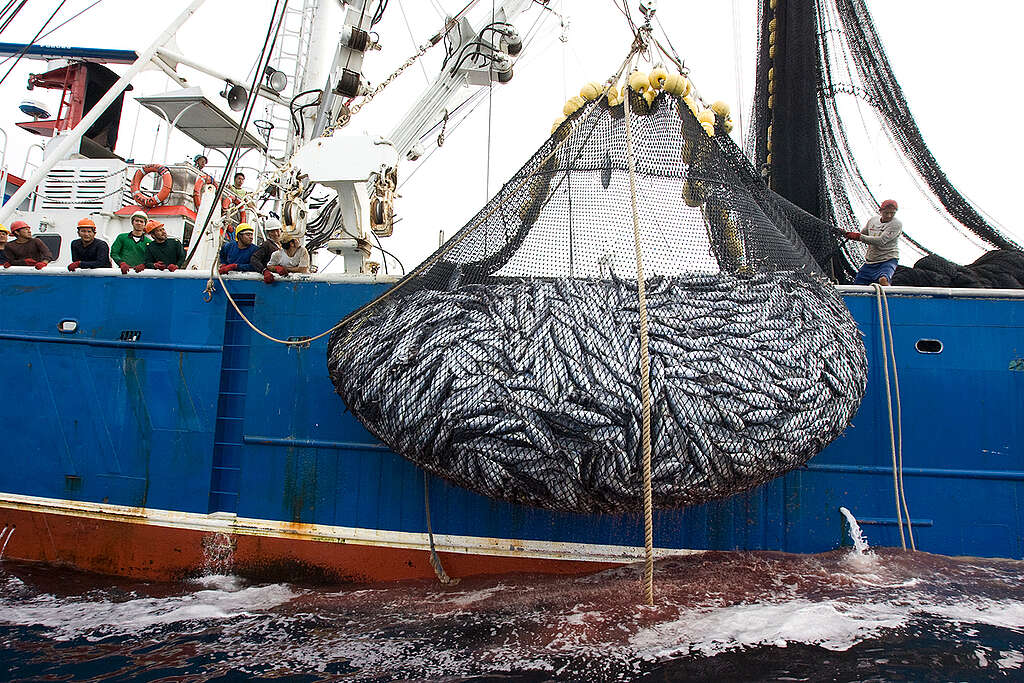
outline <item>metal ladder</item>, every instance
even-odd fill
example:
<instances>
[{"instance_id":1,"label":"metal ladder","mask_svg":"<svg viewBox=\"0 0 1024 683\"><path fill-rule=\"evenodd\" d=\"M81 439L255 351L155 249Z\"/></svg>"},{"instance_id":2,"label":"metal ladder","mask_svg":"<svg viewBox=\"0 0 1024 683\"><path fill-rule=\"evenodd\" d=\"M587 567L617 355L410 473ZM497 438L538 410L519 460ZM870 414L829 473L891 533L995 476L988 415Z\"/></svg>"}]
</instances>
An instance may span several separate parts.
<instances>
[{"instance_id":1,"label":"metal ladder","mask_svg":"<svg viewBox=\"0 0 1024 683\"><path fill-rule=\"evenodd\" d=\"M290 101L299 91L309 53L313 19L316 15L320 0L304 0L290 3L283 17L281 29L270 63L272 67L288 75L289 80L287 88L281 95L282 99ZM287 106L272 104L267 107L267 120L273 124L268 143L269 155L276 158L285 158L290 154L295 134L292 127L291 114Z\"/></svg>"},{"instance_id":2,"label":"metal ladder","mask_svg":"<svg viewBox=\"0 0 1024 683\"><path fill-rule=\"evenodd\" d=\"M243 431L251 333L237 312L231 307L227 307L215 431L209 507L209 512L237 513L240 488L242 458L244 451L244 435ZM240 308L251 310L255 303L255 295L236 294L235 299Z\"/></svg>"}]
</instances>

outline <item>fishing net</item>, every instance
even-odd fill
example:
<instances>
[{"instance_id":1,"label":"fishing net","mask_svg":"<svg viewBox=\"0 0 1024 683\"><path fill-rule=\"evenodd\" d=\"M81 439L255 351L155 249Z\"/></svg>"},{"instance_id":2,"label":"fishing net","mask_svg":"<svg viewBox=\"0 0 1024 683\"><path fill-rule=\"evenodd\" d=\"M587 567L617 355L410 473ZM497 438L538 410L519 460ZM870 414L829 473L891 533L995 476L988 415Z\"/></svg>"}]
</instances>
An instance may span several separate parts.
<instances>
[{"instance_id":1,"label":"fishing net","mask_svg":"<svg viewBox=\"0 0 1024 683\"><path fill-rule=\"evenodd\" d=\"M864 348L854 321L781 210L769 216L682 99L662 91L651 104L635 94L629 100L638 230L635 236L625 108L598 97L573 114L460 232L382 297L349 316L329 339L328 366L335 388L362 423L392 449L432 473L486 496L564 511L613 512L639 509L643 493L643 416L641 314L646 309L650 376L652 495L656 508L692 505L747 490L806 462L846 427L862 399L867 374ZM636 241L642 252L646 302L638 301Z\"/></svg>"},{"instance_id":2,"label":"fishing net","mask_svg":"<svg viewBox=\"0 0 1024 683\"><path fill-rule=\"evenodd\" d=\"M1008 230L984 214L953 185L926 144L893 71L865 0L760 0L759 7L760 34L753 106L747 150L772 188L802 208L844 231L860 231L865 217L876 213L879 203L858 161L856 129L879 129L884 135L884 142L904 160L906 168L926 199L951 226L974 243L980 241L1003 250L1022 251ZM863 245L838 241L836 231L823 231L800 221L800 233L823 268L831 265L832 272L839 281L850 281L863 259ZM905 231L901 238L926 255L930 249ZM841 108L843 99L856 106L853 110ZM854 110L862 120L851 117Z\"/></svg>"}]
</instances>

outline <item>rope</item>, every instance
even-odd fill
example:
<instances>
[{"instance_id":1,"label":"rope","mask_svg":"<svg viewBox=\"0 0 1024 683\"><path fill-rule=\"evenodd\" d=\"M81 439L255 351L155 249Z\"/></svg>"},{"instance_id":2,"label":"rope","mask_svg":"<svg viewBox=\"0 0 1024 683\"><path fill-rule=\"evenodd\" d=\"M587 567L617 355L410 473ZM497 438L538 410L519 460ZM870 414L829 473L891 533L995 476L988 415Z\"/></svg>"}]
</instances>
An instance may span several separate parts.
<instances>
[{"instance_id":1,"label":"rope","mask_svg":"<svg viewBox=\"0 0 1024 683\"><path fill-rule=\"evenodd\" d=\"M225 295L229 302L240 317L253 331L270 341L285 345L306 345L332 333L341 326L344 320L327 330L315 336L292 341L279 339L264 332L244 315L227 288L225 281L219 270L215 270L214 273L224 290ZM205 293L212 296L213 291L213 278L208 281ZM213 268L216 269L219 258L219 249L218 251L218 258L214 259L214 264Z\"/></svg>"},{"instance_id":2,"label":"rope","mask_svg":"<svg viewBox=\"0 0 1024 683\"><path fill-rule=\"evenodd\" d=\"M429 490L429 474L424 470L424 494L426 521L430 550L429 561L439 581L444 585L454 585L459 583L461 579L450 577L443 568L440 558L436 551L431 525L430 503Z\"/></svg>"},{"instance_id":3,"label":"rope","mask_svg":"<svg viewBox=\"0 0 1024 683\"><path fill-rule=\"evenodd\" d=\"M630 122L631 115L630 96L631 88L627 86L624 110L625 133L630 176L630 182L633 228L636 256L640 325L640 371L642 410L643 482L645 541L644 587L648 606L653 604L653 537L652 504L650 372L648 329L648 320L639 218L637 203L635 168Z\"/></svg>"},{"instance_id":4,"label":"rope","mask_svg":"<svg viewBox=\"0 0 1024 683\"><path fill-rule=\"evenodd\" d=\"M902 415L898 377L888 304L883 287L877 283L871 283L875 290L878 310L880 337L883 355L891 449L892 456L894 493L902 548L906 551L908 535L912 551L916 550L908 506L906 500L903 482L902 436ZM889 360L891 356L897 410L895 424L893 419L892 390L889 374ZM906 518L907 535L904 534L904 513Z\"/></svg>"}]
</instances>

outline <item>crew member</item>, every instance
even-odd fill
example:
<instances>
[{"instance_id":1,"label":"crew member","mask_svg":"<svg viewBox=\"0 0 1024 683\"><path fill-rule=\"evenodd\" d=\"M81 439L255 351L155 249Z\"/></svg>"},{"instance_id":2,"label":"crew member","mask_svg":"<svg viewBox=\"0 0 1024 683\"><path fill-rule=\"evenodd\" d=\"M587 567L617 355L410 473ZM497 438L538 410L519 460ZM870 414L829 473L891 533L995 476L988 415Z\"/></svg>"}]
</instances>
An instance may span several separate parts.
<instances>
[{"instance_id":1,"label":"crew member","mask_svg":"<svg viewBox=\"0 0 1024 683\"><path fill-rule=\"evenodd\" d=\"M200 172L200 177L204 178L206 183L210 183L214 182L214 178L204 170L208 162L207 157L203 154L199 154L194 157L194 162Z\"/></svg>"},{"instance_id":2,"label":"crew member","mask_svg":"<svg viewBox=\"0 0 1024 683\"><path fill-rule=\"evenodd\" d=\"M245 179L245 173L239 171L234 174L233 185L228 188L231 192L244 202L248 197L249 193L242 187Z\"/></svg>"},{"instance_id":3,"label":"crew member","mask_svg":"<svg viewBox=\"0 0 1024 683\"><path fill-rule=\"evenodd\" d=\"M152 238L151 242L146 245L145 252L145 267L174 272L184 265L186 254L183 246L179 240L168 237L163 223L152 220L147 223L146 230Z\"/></svg>"},{"instance_id":4,"label":"crew member","mask_svg":"<svg viewBox=\"0 0 1024 683\"><path fill-rule=\"evenodd\" d=\"M87 217L80 220L77 225L79 239L74 240L71 244L71 254L72 262L67 267L69 271L73 272L79 268L87 269L104 268L109 268L111 265L108 246L105 241L95 238L96 232L95 222Z\"/></svg>"},{"instance_id":5,"label":"crew member","mask_svg":"<svg viewBox=\"0 0 1024 683\"><path fill-rule=\"evenodd\" d=\"M269 284L274 280L273 272L283 277L291 273L308 273L310 262L308 250L300 243L301 232L290 230L284 232L281 238L281 247L271 255L267 268L264 272L264 281Z\"/></svg>"},{"instance_id":6,"label":"crew member","mask_svg":"<svg viewBox=\"0 0 1024 683\"><path fill-rule=\"evenodd\" d=\"M6 248L9 235L9 229L4 225L0 223L0 267L8 268L11 265L8 259Z\"/></svg>"},{"instance_id":7,"label":"crew member","mask_svg":"<svg viewBox=\"0 0 1024 683\"><path fill-rule=\"evenodd\" d=\"M253 256L257 249L253 242L254 236L254 227L247 223L242 223L235 230L236 240L225 242L220 250L220 262L219 271L222 275L232 271L248 272L253 270L251 263Z\"/></svg>"},{"instance_id":8,"label":"crew member","mask_svg":"<svg viewBox=\"0 0 1024 683\"><path fill-rule=\"evenodd\" d=\"M251 271L256 272L262 272L266 270L272 254L280 248L281 230L281 223L277 218L271 217L264 222L264 233L266 238L261 246L258 247L253 254L250 261Z\"/></svg>"},{"instance_id":9,"label":"crew member","mask_svg":"<svg viewBox=\"0 0 1024 683\"><path fill-rule=\"evenodd\" d=\"M144 269L145 253L146 246L151 240L146 233L146 227L148 220L147 214L140 210L131 215L131 231L117 236L110 248L110 255L112 259L120 268L123 274L127 274L130 268L134 268L136 272L140 272Z\"/></svg>"},{"instance_id":10,"label":"crew member","mask_svg":"<svg viewBox=\"0 0 1024 683\"><path fill-rule=\"evenodd\" d=\"M887 198L880 206L880 215L870 218L860 232L845 232L847 239L864 242L868 245L865 256L865 263L857 273L854 284L867 285L876 282L885 287L890 284L898 262L898 240L902 230L902 222L895 217L898 207L896 201Z\"/></svg>"},{"instance_id":11,"label":"crew member","mask_svg":"<svg viewBox=\"0 0 1024 683\"><path fill-rule=\"evenodd\" d=\"M53 258L52 254L43 241L31 236L31 227L24 220L16 220L11 225L11 231L16 239L7 243L5 248L7 257L11 265L18 266L33 266L38 270L44 268Z\"/></svg>"}]
</instances>

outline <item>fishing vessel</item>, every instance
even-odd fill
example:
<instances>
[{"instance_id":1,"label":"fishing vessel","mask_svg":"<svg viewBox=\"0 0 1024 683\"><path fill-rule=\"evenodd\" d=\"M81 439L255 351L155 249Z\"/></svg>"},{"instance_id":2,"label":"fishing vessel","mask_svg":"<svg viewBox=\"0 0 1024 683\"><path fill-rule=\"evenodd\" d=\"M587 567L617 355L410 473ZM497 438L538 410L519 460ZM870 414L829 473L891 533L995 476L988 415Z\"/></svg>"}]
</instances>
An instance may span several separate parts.
<instances>
[{"instance_id":1,"label":"fishing vessel","mask_svg":"<svg viewBox=\"0 0 1024 683\"><path fill-rule=\"evenodd\" d=\"M374 45L373 27L388 2L294 3L273 19L291 38L259 64L251 85L177 54L169 40L203 1L197 0L144 52L75 49L61 53L33 45L7 49L67 61L33 78L36 86L61 90L61 109L52 121L35 119L27 127L45 138L45 161L23 181L8 176L9 196L0 223L18 217L34 225L56 258L42 270L19 266L0 271L0 339L4 341L10 421L3 440L7 466L0 470L1 556L136 577L168 580L215 569L268 578L372 581L514 572L582 573L644 558L644 515L558 512L486 498L429 474L383 445L346 409L325 369L326 332L400 280L384 271L388 255L370 256L392 231L397 169L422 157L448 119L459 87L507 82L523 43L513 23L532 3L507 1L478 25L460 11L417 54L443 43L452 58L424 97L387 137L338 133L376 91L359 76L363 57ZM1024 474L1018 415L1024 398L1024 297L1019 290L886 287L836 286L864 337L868 366L866 395L846 432L806 465L745 493L681 510L655 510L651 526L657 554L724 550L825 551L848 542L842 507L852 511L875 545L902 545L938 554L1024 558L1016 499ZM807 87L803 71L817 53L815 22L828 20L819 3L765 0L761 11L762 39L751 158L768 186L806 214L844 224L855 212L828 199L838 177L852 173L840 160L822 171L827 151L810 159L781 107L817 109L820 91ZM305 222L307 245L340 257L343 270L264 281L260 273L213 276L224 216L246 209L255 223L269 207L288 220ZM194 164L131 164L115 155L121 97L137 70L155 63L184 87L139 101L205 148L226 150L226 173L214 184ZM111 241L152 194L165 196L149 209L189 251L194 267L172 272L66 271L76 222L86 213L98 219L100 236ZM228 172L247 148L265 155L279 193L260 206L223 201ZM994 246L1016 248L1011 239L975 217L942 178L928 175L961 223ZM181 65L197 67L225 82L224 96L241 121L181 77ZM247 127L256 96L277 103L283 124L264 129ZM826 253L836 279L857 265L856 252L843 245ZM295 188L315 185L334 193L319 203ZM856 20L862 3L841 1L835 6ZM102 65L132 64L121 76Z\"/></svg>"}]
</instances>

